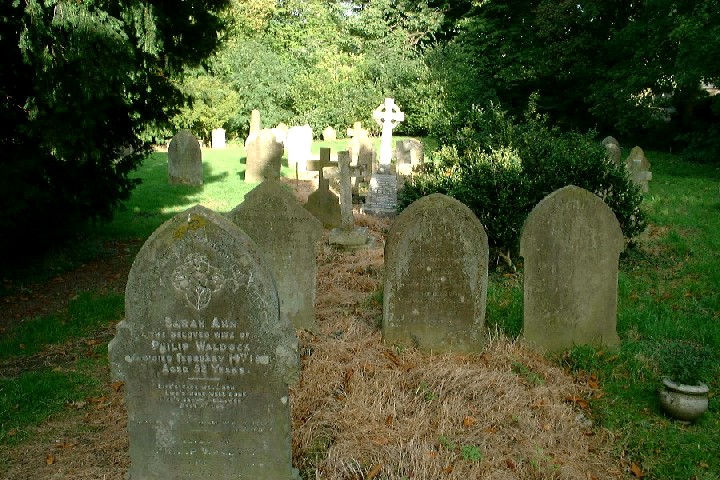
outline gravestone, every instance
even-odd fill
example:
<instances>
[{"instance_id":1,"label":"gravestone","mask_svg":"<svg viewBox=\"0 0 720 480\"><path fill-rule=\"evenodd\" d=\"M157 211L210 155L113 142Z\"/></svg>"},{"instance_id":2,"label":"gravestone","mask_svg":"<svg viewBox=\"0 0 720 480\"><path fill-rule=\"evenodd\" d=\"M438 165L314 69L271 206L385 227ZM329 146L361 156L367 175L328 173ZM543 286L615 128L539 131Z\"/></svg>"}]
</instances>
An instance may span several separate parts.
<instances>
[{"instance_id":1,"label":"gravestone","mask_svg":"<svg viewBox=\"0 0 720 480\"><path fill-rule=\"evenodd\" d=\"M275 136L270 129L262 129L255 137L246 148L246 158L245 183L258 183L270 178L279 178L282 164L282 157L284 150L282 144L277 142Z\"/></svg>"},{"instance_id":2,"label":"gravestone","mask_svg":"<svg viewBox=\"0 0 720 480\"><path fill-rule=\"evenodd\" d=\"M276 140L284 145L286 140L289 127L283 123L279 123L277 126L271 129L276 136Z\"/></svg>"},{"instance_id":3,"label":"gravestone","mask_svg":"<svg viewBox=\"0 0 720 480\"><path fill-rule=\"evenodd\" d=\"M382 128L380 149L379 162L379 172L385 174L390 173L390 168L392 157L392 131L400 122L404 121L404 114L394 102L393 98L385 98L384 103L378 106L373 113L373 117L378 124Z\"/></svg>"},{"instance_id":4,"label":"gravestone","mask_svg":"<svg viewBox=\"0 0 720 480\"><path fill-rule=\"evenodd\" d=\"M368 144L373 145L368 135L369 131L363 128L361 122L355 122L352 128L347 129L347 134L350 139L347 146L348 150L351 155L351 165L357 165L359 155L364 144L366 149ZM372 148L374 151L374 146Z\"/></svg>"},{"instance_id":5,"label":"gravestone","mask_svg":"<svg viewBox=\"0 0 720 480\"><path fill-rule=\"evenodd\" d=\"M168 178L169 184L176 185L190 185L197 186L203 184L203 177L202 154L200 144L195 136L188 129L181 129L171 140L168 149Z\"/></svg>"},{"instance_id":6,"label":"gravestone","mask_svg":"<svg viewBox=\"0 0 720 480\"><path fill-rule=\"evenodd\" d=\"M316 260L315 245L323 233L323 224L309 212L302 207L288 187L276 180L267 180L245 195L243 202L230 212L229 218L257 243L271 269L276 282L280 303L280 313L283 320L287 319L296 329L315 330L315 319L314 310L316 286Z\"/></svg>"},{"instance_id":7,"label":"gravestone","mask_svg":"<svg viewBox=\"0 0 720 480\"><path fill-rule=\"evenodd\" d=\"M483 226L471 210L456 199L437 193L419 199L406 208L398 217L391 228L385 247L384 315L382 331L384 342L416 346L424 351L469 353L481 351L485 343L484 322L487 295L489 250L487 237Z\"/></svg>"},{"instance_id":8,"label":"gravestone","mask_svg":"<svg viewBox=\"0 0 720 480\"><path fill-rule=\"evenodd\" d=\"M362 208L362 212L366 214L381 217L391 217L396 214L397 206L397 175L390 173L391 174L374 173L370 178L366 200Z\"/></svg>"},{"instance_id":9,"label":"gravestone","mask_svg":"<svg viewBox=\"0 0 720 480\"><path fill-rule=\"evenodd\" d=\"M249 135L256 134L260 132L262 128L262 125L260 113L258 109L252 109L251 114L249 128Z\"/></svg>"},{"instance_id":10,"label":"gravestone","mask_svg":"<svg viewBox=\"0 0 720 480\"><path fill-rule=\"evenodd\" d=\"M635 146L630 152L626 161L626 168L630 174L633 182L639 186L642 192L649 192L649 182L652 178L651 165L644 153L644 152L639 146Z\"/></svg>"},{"instance_id":11,"label":"gravestone","mask_svg":"<svg viewBox=\"0 0 720 480\"><path fill-rule=\"evenodd\" d=\"M245 140L244 144L247 149L249 144L253 142L262 129L262 125L259 110L253 109L251 112L248 137Z\"/></svg>"},{"instance_id":12,"label":"gravestone","mask_svg":"<svg viewBox=\"0 0 720 480\"><path fill-rule=\"evenodd\" d=\"M285 142L285 146L287 150L288 166L299 172L303 172L307 171L306 161L311 157L311 152L313 137L312 127L307 125L290 127L287 134Z\"/></svg>"},{"instance_id":13,"label":"gravestone","mask_svg":"<svg viewBox=\"0 0 720 480\"><path fill-rule=\"evenodd\" d=\"M327 142L337 140L337 134L335 129L330 126L327 126L322 132L323 140Z\"/></svg>"},{"instance_id":14,"label":"gravestone","mask_svg":"<svg viewBox=\"0 0 720 480\"><path fill-rule=\"evenodd\" d=\"M530 213L523 228L519 253L524 259L524 324L523 333L525 340L546 351L557 351L588 344L614 346L619 344L616 326L618 268L619 256L624 247L623 235L618 222L612 211L598 196L584 189L571 185L558 190L545 197Z\"/></svg>"},{"instance_id":15,"label":"gravestone","mask_svg":"<svg viewBox=\"0 0 720 480\"><path fill-rule=\"evenodd\" d=\"M225 129L221 128L217 128L212 130L211 135L211 145L213 149L224 149L226 146L226 133Z\"/></svg>"},{"instance_id":16,"label":"gravestone","mask_svg":"<svg viewBox=\"0 0 720 480\"><path fill-rule=\"evenodd\" d=\"M396 161L396 170L398 174L408 176L412 174L412 169L416 166L424 163L423 143L417 139L411 138L409 139L398 140L396 143L395 155Z\"/></svg>"},{"instance_id":17,"label":"gravestone","mask_svg":"<svg viewBox=\"0 0 720 480\"><path fill-rule=\"evenodd\" d=\"M606 150L606 155L609 160L617 165L621 166L623 162L622 161L622 156L620 148L617 144L613 143L608 143L604 145Z\"/></svg>"},{"instance_id":18,"label":"gravestone","mask_svg":"<svg viewBox=\"0 0 720 480\"><path fill-rule=\"evenodd\" d=\"M182 479L223 480L246 478L271 480L300 478L291 466L290 410L288 385L299 379L297 340L291 325L280 317L277 293L272 275L255 243L228 219L200 206L195 206L164 223L151 236L138 253L128 277L125 301L126 318L118 324L116 335L108 346L113 379L123 380L128 418L130 468L127 478L149 480Z\"/></svg>"},{"instance_id":19,"label":"gravestone","mask_svg":"<svg viewBox=\"0 0 720 480\"><path fill-rule=\"evenodd\" d=\"M350 153L346 151L340 151L338 155L340 194L341 226L336 228L331 231L328 240L330 244L336 245L348 248L355 248L367 245L370 239L367 228L355 228L354 223L352 196L352 189L351 178L360 174L359 169L351 169L350 162Z\"/></svg>"},{"instance_id":20,"label":"gravestone","mask_svg":"<svg viewBox=\"0 0 720 480\"><path fill-rule=\"evenodd\" d=\"M618 140L611 136L607 136L602 140L601 145L606 146L610 144L613 144L620 148L620 144L619 144Z\"/></svg>"},{"instance_id":21,"label":"gravestone","mask_svg":"<svg viewBox=\"0 0 720 480\"><path fill-rule=\"evenodd\" d=\"M319 220L320 220L325 228L333 228L341 225L341 214L339 200L337 196L329 189L329 180L324 177L323 169L335 166L330 160L330 148L320 148L320 160L307 160L307 167L308 171L318 171L318 189L308 196L308 200L304 207Z\"/></svg>"}]
</instances>

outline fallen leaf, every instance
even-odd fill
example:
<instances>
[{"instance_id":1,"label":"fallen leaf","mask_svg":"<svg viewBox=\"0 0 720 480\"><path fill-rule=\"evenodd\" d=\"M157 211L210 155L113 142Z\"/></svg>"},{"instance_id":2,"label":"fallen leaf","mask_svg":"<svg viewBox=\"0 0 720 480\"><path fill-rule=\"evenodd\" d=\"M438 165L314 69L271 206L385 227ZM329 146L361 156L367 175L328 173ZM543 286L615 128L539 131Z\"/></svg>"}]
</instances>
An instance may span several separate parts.
<instances>
[{"instance_id":1,"label":"fallen leaf","mask_svg":"<svg viewBox=\"0 0 720 480\"><path fill-rule=\"evenodd\" d=\"M99 397L91 397L87 400L91 403L101 403L107 400L107 397L103 396Z\"/></svg>"},{"instance_id":2,"label":"fallen leaf","mask_svg":"<svg viewBox=\"0 0 720 480\"><path fill-rule=\"evenodd\" d=\"M393 421L394 419L392 415L388 415L385 420L385 425L388 426L388 427L393 425Z\"/></svg>"},{"instance_id":3,"label":"fallen leaf","mask_svg":"<svg viewBox=\"0 0 720 480\"><path fill-rule=\"evenodd\" d=\"M98 345L100 342L98 340L94 339L91 339L85 342L89 346Z\"/></svg>"},{"instance_id":4,"label":"fallen leaf","mask_svg":"<svg viewBox=\"0 0 720 480\"><path fill-rule=\"evenodd\" d=\"M516 466L513 460L508 458L505 462L507 467L512 471L516 471Z\"/></svg>"},{"instance_id":5,"label":"fallen leaf","mask_svg":"<svg viewBox=\"0 0 720 480\"><path fill-rule=\"evenodd\" d=\"M442 470L444 474L449 474L453 472L454 468L452 464L450 464Z\"/></svg>"},{"instance_id":6,"label":"fallen leaf","mask_svg":"<svg viewBox=\"0 0 720 480\"><path fill-rule=\"evenodd\" d=\"M55 455L51 454L48 454L46 458L46 464L51 465L55 463L56 459Z\"/></svg>"},{"instance_id":7,"label":"fallen leaf","mask_svg":"<svg viewBox=\"0 0 720 480\"><path fill-rule=\"evenodd\" d=\"M372 440L376 445L385 446L389 444L390 443L389 439L385 438L381 438L379 439L374 439Z\"/></svg>"},{"instance_id":8,"label":"fallen leaf","mask_svg":"<svg viewBox=\"0 0 720 480\"><path fill-rule=\"evenodd\" d=\"M645 475L642 471L640 467L636 464L633 463L630 468L631 472L635 477L639 478L643 478Z\"/></svg>"},{"instance_id":9,"label":"fallen leaf","mask_svg":"<svg viewBox=\"0 0 720 480\"><path fill-rule=\"evenodd\" d=\"M10 429L7 433L8 436L10 437L14 436L18 433L17 429L13 428L14 429Z\"/></svg>"},{"instance_id":10,"label":"fallen leaf","mask_svg":"<svg viewBox=\"0 0 720 480\"><path fill-rule=\"evenodd\" d=\"M87 404L87 402L85 401L76 401L70 403L69 406L76 409L80 409L84 408Z\"/></svg>"},{"instance_id":11,"label":"fallen leaf","mask_svg":"<svg viewBox=\"0 0 720 480\"><path fill-rule=\"evenodd\" d=\"M119 392L123 386L124 384L124 382L120 381L116 381L111 384L111 385L113 389L115 392Z\"/></svg>"},{"instance_id":12,"label":"fallen leaf","mask_svg":"<svg viewBox=\"0 0 720 480\"><path fill-rule=\"evenodd\" d=\"M382 469L382 465L381 464L377 464L372 467L368 473L366 478L371 480L372 479L373 479L379 475Z\"/></svg>"},{"instance_id":13,"label":"fallen leaf","mask_svg":"<svg viewBox=\"0 0 720 480\"><path fill-rule=\"evenodd\" d=\"M465 428L469 428L475 425L476 421L476 419L474 417L470 416L466 416L463 420L463 425Z\"/></svg>"},{"instance_id":14,"label":"fallen leaf","mask_svg":"<svg viewBox=\"0 0 720 480\"><path fill-rule=\"evenodd\" d=\"M698 465L700 466L698 467L705 468L709 468L709 464L708 464L704 462L700 462Z\"/></svg>"},{"instance_id":15,"label":"fallen leaf","mask_svg":"<svg viewBox=\"0 0 720 480\"><path fill-rule=\"evenodd\" d=\"M589 407L589 403L584 399L576 395L570 395L565 398L565 401L576 404L578 406L583 409L588 409Z\"/></svg>"},{"instance_id":16,"label":"fallen leaf","mask_svg":"<svg viewBox=\"0 0 720 480\"><path fill-rule=\"evenodd\" d=\"M484 432L493 434L498 432L498 427L492 425L487 427L483 428Z\"/></svg>"}]
</instances>

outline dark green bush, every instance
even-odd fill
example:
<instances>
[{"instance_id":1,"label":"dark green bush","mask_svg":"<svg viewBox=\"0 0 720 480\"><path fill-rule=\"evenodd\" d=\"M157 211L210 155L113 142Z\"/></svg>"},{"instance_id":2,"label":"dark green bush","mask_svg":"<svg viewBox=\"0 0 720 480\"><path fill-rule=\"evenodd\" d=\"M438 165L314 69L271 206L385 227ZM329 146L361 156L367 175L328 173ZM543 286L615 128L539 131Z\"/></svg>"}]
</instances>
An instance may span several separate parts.
<instances>
[{"instance_id":1,"label":"dark green bush","mask_svg":"<svg viewBox=\"0 0 720 480\"><path fill-rule=\"evenodd\" d=\"M485 109L476 108L466 126L445 142L451 144L437 151L434 164L426 165L423 170L408 181L398 195L400 211L422 196L437 192L451 196L465 203L479 218L486 230L491 248L510 255L517 254L523 223L533 207L548 194L570 184L584 188L599 195L614 212L627 239L632 239L646 227L646 215L640 208L642 195L623 168L607 160L604 149L591 133L562 133L549 127L544 118L535 114L531 107L522 122L517 122L495 106Z\"/></svg>"}]
</instances>

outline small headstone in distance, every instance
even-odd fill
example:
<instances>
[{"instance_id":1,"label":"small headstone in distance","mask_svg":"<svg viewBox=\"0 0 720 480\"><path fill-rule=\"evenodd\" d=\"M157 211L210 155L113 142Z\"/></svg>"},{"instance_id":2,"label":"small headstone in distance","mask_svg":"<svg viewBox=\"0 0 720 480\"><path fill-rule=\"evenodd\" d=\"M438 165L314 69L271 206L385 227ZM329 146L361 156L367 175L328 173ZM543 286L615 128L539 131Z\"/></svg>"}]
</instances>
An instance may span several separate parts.
<instances>
[{"instance_id":1,"label":"small headstone in distance","mask_svg":"<svg viewBox=\"0 0 720 480\"><path fill-rule=\"evenodd\" d=\"M169 184L178 185L190 185L197 186L203 184L203 177L202 154L200 143L194 135L187 129L182 129L171 139L168 149L168 176Z\"/></svg>"}]
</instances>

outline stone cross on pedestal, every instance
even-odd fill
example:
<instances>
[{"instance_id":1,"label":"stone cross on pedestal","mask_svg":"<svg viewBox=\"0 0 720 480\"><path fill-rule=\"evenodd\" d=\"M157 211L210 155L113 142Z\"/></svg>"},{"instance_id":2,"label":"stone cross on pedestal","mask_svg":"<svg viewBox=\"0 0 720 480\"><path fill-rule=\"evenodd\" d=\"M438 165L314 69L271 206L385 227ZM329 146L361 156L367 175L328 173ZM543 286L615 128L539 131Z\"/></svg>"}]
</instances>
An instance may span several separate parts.
<instances>
[{"instance_id":1,"label":"stone cross on pedestal","mask_svg":"<svg viewBox=\"0 0 720 480\"><path fill-rule=\"evenodd\" d=\"M373 113L373 117L378 124L382 127L380 154L380 173L389 173L389 168L392 156L392 131L400 122L404 121L404 114L396 104L392 98L386 98L383 104L378 106Z\"/></svg>"},{"instance_id":2,"label":"stone cross on pedestal","mask_svg":"<svg viewBox=\"0 0 720 480\"><path fill-rule=\"evenodd\" d=\"M346 247L357 247L367 245L369 238L367 228L354 228L354 221L352 199L352 185L351 181L353 176L357 176L362 173L359 168L351 169L350 162L350 153L347 151L338 152L338 161L340 182L340 195L341 227L332 230L329 237L329 243Z\"/></svg>"},{"instance_id":3,"label":"stone cross on pedestal","mask_svg":"<svg viewBox=\"0 0 720 480\"><path fill-rule=\"evenodd\" d=\"M310 194L307 203L303 206L324 224L326 228L336 227L341 224L340 208L337 196L329 190L329 180L324 178L323 169L335 165L330 159L330 148L320 148L320 160L308 160L306 166L307 171L318 171L318 190Z\"/></svg>"}]
</instances>

